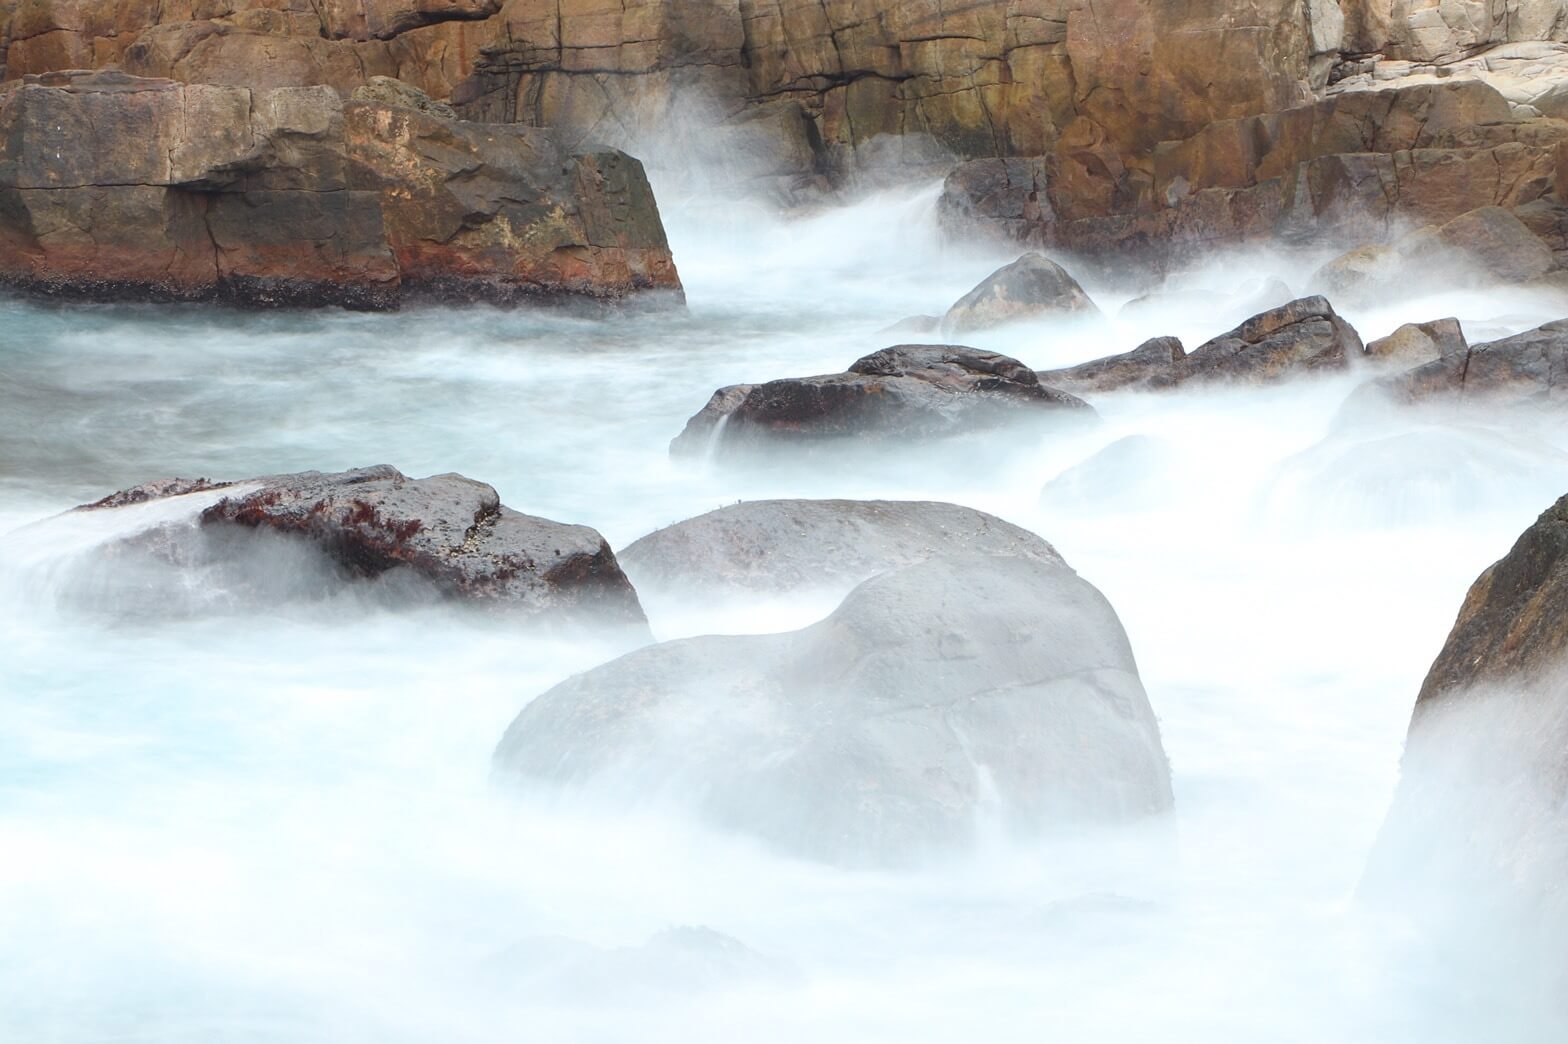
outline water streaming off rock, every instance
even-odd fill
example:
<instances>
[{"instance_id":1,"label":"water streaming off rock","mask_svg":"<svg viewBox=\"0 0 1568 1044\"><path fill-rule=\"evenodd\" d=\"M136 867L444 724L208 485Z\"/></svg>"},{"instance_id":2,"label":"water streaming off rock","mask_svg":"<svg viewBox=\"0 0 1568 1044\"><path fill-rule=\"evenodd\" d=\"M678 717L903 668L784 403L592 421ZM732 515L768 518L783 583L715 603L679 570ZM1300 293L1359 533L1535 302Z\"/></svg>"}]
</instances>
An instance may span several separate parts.
<instances>
[{"instance_id":1,"label":"water streaming off rock","mask_svg":"<svg viewBox=\"0 0 1568 1044\"><path fill-rule=\"evenodd\" d=\"M384 316L0 303L0 760L0 1037L20 1041L323 1042L581 1040L1560 1040L1559 953L1544 961L1508 923L1432 920L1404 918L1354 896L1390 797L1414 694L1467 586L1568 483L1568 432L1548 417L1341 412L1360 371L1257 389L1106 397L1102 425L945 450L846 452L827 465L736 469L669 461L667 443L719 385L831 371L902 336L880 332L909 315L939 312L1009 256L942 246L928 188L795 219L674 200L666 213L691 311L590 320L552 312L439 309ZM1174 768L1175 826L1097 833L1035 847L992 838L967 855L908 872L853 871L793 860L667 807L519 797L492 788L489 758L509 722L532 697L620 649L518 628L436 603L318 592L307 560L269 566L291 598L179 597L81 566L80 551L111 534L44 521L61 510L155 476L232 477L388 463L411 475L456 471L491 482L514 508L599 528L614 546L734 500L779 496L940 499L976 506L1040 533L1111 599L1127 629ZM1128 292L1088 285L1111 320L1017 326L971 340L1045 370L1128 349L1159 333L1197 343L1241 321L1269 278L1300 286L1305 259L1227 256L1122 313ZM1474 341L1526 329L1568 311L1547 293L1494 292L1406 298L1345 314L1368 339L1408 321L1458 315ZM834 603L804 598L733 607L650 603L657 637L784 630L822 618Z\"/></svg>"}]
</instances>

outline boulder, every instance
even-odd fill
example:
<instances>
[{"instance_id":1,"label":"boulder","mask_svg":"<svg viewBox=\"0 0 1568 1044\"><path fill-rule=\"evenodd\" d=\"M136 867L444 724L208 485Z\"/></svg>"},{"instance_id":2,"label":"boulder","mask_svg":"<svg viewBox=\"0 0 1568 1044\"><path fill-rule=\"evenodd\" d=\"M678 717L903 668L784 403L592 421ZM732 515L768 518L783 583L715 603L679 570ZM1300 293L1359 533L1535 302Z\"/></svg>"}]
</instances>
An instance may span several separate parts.
<instances>
[{"instance_id":1,"label":"boulder","mask_svg":"<svg viewBox=\"0 0 1568 1044\"><path fill-rule=\"evenodd\" d=\"M850 439L937 439L1053 417L1094 415L1087 405L1075 397L1042 385L1032 370L1010 357L967 347L946 345L899 345L858 359L845 373L722 388L672 443L671 452L678 455L758 448L765 445L807 446Z\"/></svg>"},{"instance_id":2,"label":"boulder","mask_svg":"<svg viewBox=\"0 0 1568 1044\"><path fill-rule=\"evenodd\" d=\"M996 554L1059 561L1056 551L1038 536L978 510L948 503L832 500L772 500L737 503L676 524L641 538L621 551L619 561L641 590L706 601L816 589L847 589L875 575L943 554Z\"/></svg>"},{"instance_id":3,"label":"boulder","mask_svg":"<svg viewBox=\"0 0 1568 1044\"><path fill-rule=\"evenodd\" d=\"M1029 253L995 272L952 306L943 320L943 331L949 335L973 332L1016 321L1053 315L1098 314L1098 310L1076 281L1059 265L1039 254Z\"/></svg>"},{"instance_id":4,"label":"boulder","mask_svg":"<svg viewBox=\"0 0 1568 1044\"><path fill-rule=\"evenodd\" d=\"M703 637L651 646L569 680L530 702L509 728L496 753L497 772L525 786L585 790L622 803L663 800L690 806L716 827L753 834L788 852L849 865L901 864L970 847L982 833L997 829L1026 837L1165 814L1173 807L1168 764L1125 634L1105 597L1058 560L1042 557L960 555L937 558L882 574L858 586L828 619L797 632L765 636Z\"/></svg>"},{"instance_id":5,"label":"boulder","mask_svg":"<svg viewBox=\"0 0 1568 1044\"><path fill-rule=\"evenodd\" d=\"M1332 298L1358 301L1383 295L1397 288L1405 272L1405 257L1392 245L1369 244L1352 249L1334 258L1316 270L1309 279L1309 286Z\"/></svg>"},{"instance_id":6,"label":"boulder","mask_svg":"<svg viewBox=\"0 0 1568 1044\"><path fill-rule=\"evenodd\" d=\"M1430 704L1483 683L1510 682L1527 683L1540 678L1549 669L1562 666L1568 651L1568 496L1550 507L1519 539L1506 556L1482 573L1468 592L1453 629L1425 679L1417 703L1418 714Z\"/></svg>"},{"instance_id":7,"label":"boulder","mask_svg":"<svg viewBox=\"0 0 1568 1044\"><path fill-rule=\"evenodd\" d=\"M1368 391L1408 404L1449 401L1476 401L1494 404L1560 404L1568 400L1568 320L1560 320L1518 335L1450 352L1435 360L1405 372L1380 379L1369 386Z\"/></svg>"},{"instance_id":8,"label":"boulder","mask_svg":"<svg viewBox=\"0 0 1568 1044\"><path fill-rule=\"evenodd\" d=\"M1234 330L1208 342L1188 354L1182 365L1182 381L1231 381L1268 382L1306 372L1345 368L1364 354L1364 347L1356 331L1321 297L1307 297L1255 316Z\"/></svg>"},{"instance_id":9,"label":"boulder","mask_svg":"<svg viewBox=\"0 0 1568 1044\"><path fill-rule=\"evenodd\" d=\"M1409 368L1426 364L1452 353L1465 351L1469 346L1458 319L1446 318L1422 323L1406 323L1389 335L1366 343L1366 354L1370 362Z\"/></svg>"},{"instance_id":10,"label":"boulder","mask_svg":"<svg viewBox=\"0 0 1568 1044\"><path fill-rule=\"evenodd\" d=\"M1233 382L1268 383L1300 374L1344 368L1364 355L1364 347L1355 330L1321 297L1307 297L1254 316L1236 329L1211 340L1187 354L1177 338L1155 338L1130 352L1038 375L1042 383L1085 394L1140 388L1156 389L1194 382Z\"/></svg>"},{"instance_id":11,"label":"boulder","mask_svg":"<svg viewBox=\"0 0 1568 1044\"><path fill-rule=\"evenodd\" d=\"M456 111L446 103L432 100L426 93L417 87L392 77L384 76L370 76L364 85L357 88L351 93L352 100L409 108L441 119L454 120L458 118Z\"/></svg>"},{"instance_id":12,"label":"boulder","mask_svg":"<svg viewBox=\"0 0 1568 1044\"><path fill-rule=\"evenodd\" d=\"M1507 209L1491 205L1465 213L1441 226L1435 235L1440 242L1463 255L1475 268L1475 276L1485 283L1508 284L1526 282L1544 275L1553 267L1554 259L1547 245Z\"/></svg>"},{"instance_id":13,"label":"boulder","mask_svg":"<svg viewBox=\"0 0 1568 1044\"><path fill-rule=\"evenodd\" d=\"M1186 352L1179 338L1163 336L1150 339L1132 351L1065 368L1039 373L1041 381L1073 394L1084 395L1130 388L1164 388L1175 384L1183 376Z\"/></svg>"},{"instance_id":14,"label":"boulder","mask_svg":"<svg viewBox=\"0 0 1568 1044\"><path fill-rule=\"evenodd\" d=\"M93 298L222 299L242 303L391 308L408 296L501 301L567 297L617 299L643 291L679 292L679 282L651 191L638 161L616 152L569 152L548 130L468 124L381 102L343 102L328 88L247 89L143 79L106 71L29 77L0 95L0 282L41 293Z\"/></svg>"},{"instance_id":15,"label":"boulder","mask_svg":"<svg viewBox=\"0 0 1568 1044\"><path fill-rule=\"evenodd\" d=\"M175 523L135 535L133 543L175 564L193 557L210 557L209 548L190 546L208 536L247 530L279 535L317 549L349 579L378 578L397 569L420 579L445 597L531 616L567 619L590 618L646 631L646 621L636 595L605 540L594 530L522 514L502 505L493 487L453 473L412 480L386 465L338 473L305 472L222 484L201 480L164 480L121 491L76 511L89 512L134 509L155 501L201 493L213 501L198 514L195 527Z\"/></svg>"}]
</instances>

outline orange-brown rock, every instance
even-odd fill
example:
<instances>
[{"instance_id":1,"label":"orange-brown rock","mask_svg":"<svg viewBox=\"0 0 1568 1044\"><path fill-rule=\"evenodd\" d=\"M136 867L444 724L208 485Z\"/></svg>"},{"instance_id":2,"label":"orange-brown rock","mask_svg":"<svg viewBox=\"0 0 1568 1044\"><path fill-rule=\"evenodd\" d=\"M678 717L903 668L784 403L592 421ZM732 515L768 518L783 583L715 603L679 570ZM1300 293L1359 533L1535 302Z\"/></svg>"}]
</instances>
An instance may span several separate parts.
<instances>
[{"instance_id":1,"label":"orange-brown rock","mask_svg":"<svg viewBox=\"0 0 1568 1044\"><path fill-rule=\"evenodd\" d=\"M252 89L139 78L108 72L32 76L0 95L0 281L43 292L92 297L219 298L254 304L339 304L388 308L410 294L503 301L562 294L615 298L643 290L680 290L651 191L638 162L616 152L571 153L546 130L448 121L404 106L343 101L328 87Z\"/></svg>"}]
</instances>

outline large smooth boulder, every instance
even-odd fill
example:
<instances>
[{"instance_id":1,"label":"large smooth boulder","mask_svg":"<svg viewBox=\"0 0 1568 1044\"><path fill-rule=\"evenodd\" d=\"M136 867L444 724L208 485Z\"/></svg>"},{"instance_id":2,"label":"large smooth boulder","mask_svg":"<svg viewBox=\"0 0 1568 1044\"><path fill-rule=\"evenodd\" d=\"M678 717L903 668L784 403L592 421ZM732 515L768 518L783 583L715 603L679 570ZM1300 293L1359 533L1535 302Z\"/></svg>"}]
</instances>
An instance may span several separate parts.
<instances>
[{"instance_id":1,"label":"large smooth boulder","mask_svg":"<svg viewBox=\"0 0 1568 1044\"><path fill-rule=\"evenodd\" d=\"M952 306L943 320L943 331L949 335L969 333L1017 321L1054 315L1095 314L1099 311L1078 283L1061 266L1037 253L1029 253L993 273Z\"/></svg>"},{"instance_id":2,"label":"large smooth boulder","mask_svg":"<svg viewBox=\"0 0 1568 1044\"><path fill-rule=\"evenodd\" d=\"M410 295L452 300L511 301L565 296L616 299L646 290L679 293L680 284L651 191L639 162L617 152L571 152L548 130L468 124L383 102L348 102L326 87L261 90L144 79L106 71L30 77L0 93L0 281L29 290L88 298L225 299L243 303L391 308Z\"/></svg>"},{"instance_id":3,"label":"large smooth boulder","mask_svg":"<svg viewBox=\"0 0 1568 1044\"><path fill-rule=\"evenodd\" d=\"M157 525L128 539L130 547L152 553L171 567L240 548L229 537L245 529L307 546L330 562L347 582L381 578L400 570L447 598L536 617L605 622L646 631L646 621L637 597L606 541L595 530L522 514L502 505L494 487L453 473L414 480L385 465L339 473L308 472L225 483L202 480L162 480L116 493L76 511L88 513L144 509L154 502L201 495L211 502L199 507L192 525L185 521Z\"/></svg>"},{"instance_id":4,"label":"large smooth boulder","mask_svg":"<svg viewBox=\"0 0 1568 1044\"><path fill-rule=\"evenodd\" d=\"M1380 394L1406 404L1468 401L1495 404L1560 404L1568 399L1568 320L1560 320L1511 337L1450 352L1422 366L1384 378L1369 386L1369 393Z\"/></svg>"},{"instance_id":5,"label":"large smooth boulder","mask_svg":"<svg viewBox=\"0 0 1568 1044\"><path fill-rule=\"evenodd\" d=\"M1105 597L1058 560L1041 557L957 555L895 569L860 584L830 617L804 630L779 635L693 638L649 647L569 680L532 701L511 725L495 754L498 772L526 786L585 791L626 803L669 801L695 808L711 824L757 836L788 852L846 864L902 863L968 847L984 832L999 830L1027 837L1089 825L1125 823L1171 810L1169 767L1125 634Z\"/></svg>"},{"instance_id":6,"label":"large smooth boulder","mask_svg":"<svg viewBox=\"0 0 1568 1044\"><path fill-rule=\"evenodd\" d=\"M1157 389L1202 382L1269 383L1304 374L1346 368L1366 353L1358 334L1322 297L1307 297L1265 312L1187 353L1177 338L1156 338L1132 351L1067 368L1039 373L1042 383L1085 394L1130 389Z\"/></svg>"},{"instance_id":7,"label":"large smooth boulder","mask_svg":"<svg viewBox=\"0 0 1568 1044\"><path fill-rule=\"evenodd\" d=\"M1059 560L1056 550L1038 536L984 512L954 504L929 502L825 500L764 500L730 505L651 533L621 550L618 560L644 593L658 592L705 601L830 588L847 589L875 575L944 554L996 554Z\"/></svg>"},{"instance_id":8,"label":"large smooth boulder","mask_svg":"<svg viewBox=\"0 0 1568 1044\"><path fill-rule=\"evenodd\" d=\"M1042 385L1034 372L1016 359L968 347L947 345L897 345L861 358L842 374L787 379L720 389L671 444L672 454L689 456L784 445L807 446L853 439L937 439L1059 416L1093 416L1092 410L1078 398Z\"/></svg>"}]
</instances>

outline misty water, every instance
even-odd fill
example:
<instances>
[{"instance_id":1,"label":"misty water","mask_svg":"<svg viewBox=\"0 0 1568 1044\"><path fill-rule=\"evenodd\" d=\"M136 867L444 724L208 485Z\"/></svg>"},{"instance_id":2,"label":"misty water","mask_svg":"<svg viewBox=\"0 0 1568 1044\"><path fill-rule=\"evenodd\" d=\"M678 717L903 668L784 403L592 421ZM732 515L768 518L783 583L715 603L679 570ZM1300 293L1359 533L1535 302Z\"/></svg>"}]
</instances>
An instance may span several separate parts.
<instances>
[{"instance_id":1,"label":"misty water","mask_svg":"<svg viewBox=\"0 0 1568 1044\"><path fill-rule=\"evenodd\" d=\"M690 300L689 311L587 318L556 312L418 308L399 315L251 314L201 307L64 307L0 300L0 615L0 1040L92 1042L907 1041L1398 1041L1562 1039L1561 953L1539 954L1520 924L1475 915L1467 894L1418 915L1358 888L1393 792L1414 695L1471 582L1568 484L1568 431L1548 417L1343 410L1363 370L1258 389L1103 397L1100 424L942 449L892 449L739 469L670 461L666 445L720 384L831 371L908 336L882 332L909 314L938 313L1017 250L943 243L932 186L794 218L673 197L664 211ZM414 476L455 471L489 482L518 510L596 527L615 545L729 502L777 496L940 499L976 506L1040 533L1112 601L1126 626L1174 768L1176 822L1030 846L997 839L918 870L846 870L799 860L700 825L678 808L514 793L493 783L490 753L519 708L555 683L623 651L611 642L531 633L512 622L369 589L325 592L303 563L274 577L280 597L258 603L205 576L149 589L82 561L126 519L65 523L51 516L119 488L166 475L229 478L382 463ZM1190 348L1247 318L1269 278L1301 289L1314 259L1247 254L1173 277L1161 297L1124 309L1132 291L1089 285L1108 320L1019 326L967 340L1045 369L1126 350L1154 334L1179 334ZM1368 340L1405 322L1457 315L1474 343L1568 315L1568 301L1527 292L1411 294L1344 314ZM656 637L797 628L833 609L811 600L729 608L649 602Z\"/></svg>"}]
</instances>

